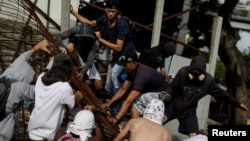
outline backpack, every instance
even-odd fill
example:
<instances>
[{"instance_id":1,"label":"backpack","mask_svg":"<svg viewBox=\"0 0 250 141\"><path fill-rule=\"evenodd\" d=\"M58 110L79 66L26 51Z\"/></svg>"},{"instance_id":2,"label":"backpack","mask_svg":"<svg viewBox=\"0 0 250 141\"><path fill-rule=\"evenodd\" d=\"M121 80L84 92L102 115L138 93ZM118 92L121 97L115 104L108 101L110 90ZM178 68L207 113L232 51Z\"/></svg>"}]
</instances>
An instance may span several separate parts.
<instances>
[{"instance_id":1,"label":"backpack","mask_svg":"<svg viewBox=\"0 0 250 141\"><path fill-rule=\"evenodd\" d=\"M137 31L137 27L134 21L128 17L120 14L118 16L118 21L120 16L121 17L122 16L127 22L129 26L131 34L133 39L136 37Z\"/></svg>"},{"instance_id":2,"label":"backpack","mask_svg":"<svg viewBox=\"0 0 250 141\"><path fill-rule=\"evenodd\" d=\"M137 27L134 21L130 18L121 14L122 13L119 13L117 19L118 17L118 20L122 17L126 20L129 26L130 31L131 35L130 33L130 39L131 37L134 42L137 32ZM115 24L115 29L117 33L117 24ZM105 22L107 22L107 18L106 17Z\"/></svg>"},{"instance_id":3,"label":"backpack","mask_svg":"<svg viewBox=\"0 0 250 141\"><path fill-rule=\"evenodd\" d=\"M9 97L10 91L10 87L11 83L10 80L5 77L1 77L3 78L0 78L0 121L5 118L6 114L5 113L5 109L8 97Z\"/></svg>"}]
</instances>

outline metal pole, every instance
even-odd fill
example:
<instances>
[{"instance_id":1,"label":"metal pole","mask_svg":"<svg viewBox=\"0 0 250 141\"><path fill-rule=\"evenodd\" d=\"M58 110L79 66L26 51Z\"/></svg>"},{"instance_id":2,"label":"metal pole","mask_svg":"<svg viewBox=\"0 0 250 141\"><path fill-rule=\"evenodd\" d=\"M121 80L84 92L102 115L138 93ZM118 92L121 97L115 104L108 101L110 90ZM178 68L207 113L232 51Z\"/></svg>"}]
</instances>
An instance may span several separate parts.
<instances>
[{"instance_id":1,"label":"metal pole","mask_svg":"<svg viewBox=\"0 0 250 141\"><path fill-rule=\"evenodd\" d=\"M212 36L211 41L211 46L209 62L209 70L208 72L213 76L214 76L215 70L218 54L219 43L220 39L222 24L223 18L219 16L218 17L214 17L213 26Z\"/></svg>"},{"instance_id":2,"label":"metal pole","mask_svg":"<svg viewBox=\"0 0 250 141\"><path fill-rule=\"evenodd\" d=\"M160 36L161 30L162 19L163 15L164 3L166 1L162 0L157 0L156 2L155 13L154 20L153 29L151 43L151 47L157 46L159 43Z\"/></svg>"},{"instance_id":3,"label":"metal pole","mask_svg":"<svg viewBox=\"0 0 250 141\"><path fill-rule=\"evenodd\" d=\"M182 19L180 25L180 27L182 27L179 32L178 36L178 40L182 42L185 42L185 35L187 31L187 26L189 18L189 13L186 13L182 15ZM181 44L177 44L176 50L176 54L181 55L182 55L184 48L185 47ZM183 10L190 9L190 8L192 1L193 0L184 0L183 9Z\"/></svg>"},{"instance_id":4,"label":"metal pole","mask_svg":"<svg viewBox=\"0 0 250 141\"><path fill-rule=\"evenodd\" d=\"M62 0L61 3L61 32L64 31L68 30L70 26L70 10L69 12L70 8L69 10L70 6L70 1L66 0ZM66 39L62 42L64 42L65 45L68 41L68 39Z\"/></svg>"},{"instance_id":5,"label":"metal pole","mask_svg":"<svg viewBox=\"0 0 250 141\"><path fill-rule=\"evenodd\" d=\"M214 17L212 33L211 40L210 54L209 61L208 73L214 76L216 67L216 64L218 56L219 40L220 42L221 31L223 18L219 16L218 17ZM201 117L200 129L204 129L207 128L208 115L209 111L209 107L211 100L211 96L207 96L202 99L201 99L200 103L201 103L205 104L202 106L203 110L199 110L204 112L202 114L201 112L200 119Z\"/></svg>"}]
</instances>

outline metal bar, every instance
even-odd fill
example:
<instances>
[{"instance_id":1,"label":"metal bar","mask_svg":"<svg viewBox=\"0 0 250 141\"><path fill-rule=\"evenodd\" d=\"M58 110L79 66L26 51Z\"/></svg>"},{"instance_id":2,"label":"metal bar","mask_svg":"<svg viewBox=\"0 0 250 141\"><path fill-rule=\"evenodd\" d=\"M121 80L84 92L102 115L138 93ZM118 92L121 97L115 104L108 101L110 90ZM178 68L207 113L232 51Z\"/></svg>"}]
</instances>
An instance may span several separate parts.
<instances>
[{"instance_id":1,"label":"metal bar","mask_svg":"<svg viewBox=\"0 0 250 141\"><path fill-rule=\"evenodd\" d=\"M191 48L199 52L202 52L206 54L208 53L201 51L195 47L191 45L185 43L175 39L175 38L169 36L163 33L160 34L160 35L173 41L180 44L185 45L183 46ZM105 11L104 8L102 8L100 7L85 1L80 1L83 3L87 5L102 11ZM137 26L144 29L152 32L152 28L150 28L147 26L141 24L137 22L134 22L136 26ZM175 16L177 16L190 11L195 9L199 6L196 6L192 8L184 11L180 13L177 13L176 15L169 17L168 18L170 19L174 17Z\"/></svg>"}]
</instances>

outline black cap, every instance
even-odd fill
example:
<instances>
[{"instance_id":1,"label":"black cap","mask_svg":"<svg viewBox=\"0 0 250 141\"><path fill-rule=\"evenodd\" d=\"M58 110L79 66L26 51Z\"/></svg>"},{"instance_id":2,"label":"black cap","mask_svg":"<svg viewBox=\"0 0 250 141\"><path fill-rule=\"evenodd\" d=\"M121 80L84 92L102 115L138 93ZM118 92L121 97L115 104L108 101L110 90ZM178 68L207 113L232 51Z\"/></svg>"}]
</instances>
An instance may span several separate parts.
<instances>
[{"instance_id":1,"label":"black cap","mask_svg":"<svg viewBox=\"0 0 250 141\"><path fill-rule=\"evenodd\" d=\"M120 58L120 60L116 63L119 65L124 65L129 62L138 61L138 57L136 53L134 52L124 52Z\"/></svg>"}]
</instances>

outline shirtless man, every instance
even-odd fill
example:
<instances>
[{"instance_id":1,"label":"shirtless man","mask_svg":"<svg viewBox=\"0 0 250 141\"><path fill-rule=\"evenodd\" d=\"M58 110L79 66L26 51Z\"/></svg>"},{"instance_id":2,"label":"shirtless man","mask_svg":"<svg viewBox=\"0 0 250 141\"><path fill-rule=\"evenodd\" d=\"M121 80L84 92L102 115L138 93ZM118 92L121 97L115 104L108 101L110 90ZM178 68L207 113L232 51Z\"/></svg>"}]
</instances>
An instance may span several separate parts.
<instances>
[{"instance_id":1,"label":"shirtless man","mask_svg":"<svg viewBox=\"0 0 250 141\"><path fill-rule=\"evenodd\" d=\"M130 119L123 130L118 134L114 141L123 141L129 137L129 141L172 141L172 136L170 132L163 126L162 127L162 122L164 115L164 105L162 101L158 99L152 99L148 105L147 106L143 115L143 117L135 118Z\"/></svg>"}]
</instances>

